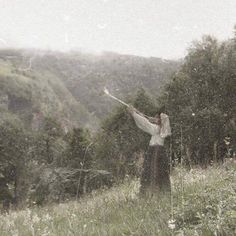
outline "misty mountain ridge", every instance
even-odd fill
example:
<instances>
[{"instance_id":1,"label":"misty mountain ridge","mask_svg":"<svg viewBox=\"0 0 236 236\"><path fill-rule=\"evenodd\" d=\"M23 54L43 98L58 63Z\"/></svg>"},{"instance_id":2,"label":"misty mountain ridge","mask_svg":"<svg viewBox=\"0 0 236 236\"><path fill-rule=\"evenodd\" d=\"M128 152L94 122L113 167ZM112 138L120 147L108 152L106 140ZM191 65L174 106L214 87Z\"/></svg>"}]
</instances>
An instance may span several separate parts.
<instances>
[{"instance_id":1,"label":"misty mountain ridge","mask_svg":"<svg viewBox=\"0 0 236 236\"><path fill-rule=\"evenodd\" d=\"M40 128L42 117L49 116L55 117L62 125L65 130L75 127L81 126L93 130L99 127L100 121L110 114L115 107L119 105L114 101L102 94L104 86L108 88L110 92L122 99L134 96L134 95L139 88L144 88L152 97L157 97L160 92L163 85L167 83L174 72L178 69L180 62L151 57L147 58L138 56L122 55L110 52L105 52L99 55L87 54L73 51L67 53L37 50L23 50L6 49L0 51L0 109L2 114L10 114L17 117L22 120L27 127L31 127L36 130Z\"/></svg>"}]
</instances>

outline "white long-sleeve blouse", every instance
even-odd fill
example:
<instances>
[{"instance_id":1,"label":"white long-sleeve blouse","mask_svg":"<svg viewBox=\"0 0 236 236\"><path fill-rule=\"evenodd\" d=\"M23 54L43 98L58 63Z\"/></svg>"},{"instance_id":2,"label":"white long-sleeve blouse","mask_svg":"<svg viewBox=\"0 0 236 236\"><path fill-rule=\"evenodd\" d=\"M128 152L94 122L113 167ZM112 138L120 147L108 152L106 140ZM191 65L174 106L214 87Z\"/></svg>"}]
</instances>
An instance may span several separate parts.
<instances>
[{"instance_id":1,"label":"white long-sleeve blouse","mask_svg":"<svg viewBox=\"0 0 236 236\"><path fill-rule=\"evenodd\" d=\"M170 125L169 118L166 114L162 113L161 114L161 121L162 125L161 126L156 124L151 123L148 119L140 115L134 111L132 114L133 117L137 126L142 130L147 133L151 135L151 139L149 143L150 146L160 145L163 146L164 144L164 140L166 137L171 135L171 130Z\"/></svg>"}]
</instances>

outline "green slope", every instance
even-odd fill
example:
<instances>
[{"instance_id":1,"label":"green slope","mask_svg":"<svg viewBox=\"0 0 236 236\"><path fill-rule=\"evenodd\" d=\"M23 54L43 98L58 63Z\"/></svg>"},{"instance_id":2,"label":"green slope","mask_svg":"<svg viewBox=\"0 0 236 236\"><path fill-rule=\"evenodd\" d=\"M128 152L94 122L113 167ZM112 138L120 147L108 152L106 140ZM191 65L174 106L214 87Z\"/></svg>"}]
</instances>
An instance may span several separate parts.
<instances>
[{"instance_id":1,"label":"green slope","mask_svg":"<svg viewBox=\"0 0 236 236\"><path fill-rule=\"evenodd\" d=\"M218 235L235 235L236 198L235 191L235 163L230 162L220 167L211 167L205 170L199 169L194 169L190 172L177 168L172 175L172 187L173 193L172 208L167 198L140 199L137 194L139 186L138 180L128 181L121 185L108 190L93 193L93 195L85 197L78 202L72 202L41 208L27 209L23 211L16 212L12 212L7 216L0 216L0 228L1 236L8 236L12 235L25 236L33 235L38 236L46 235L50 236L55 235L59 236L69 235L108 236L133 235L137 236L150 235L186 235L190 236L199 235L205 236Z\"/></svg>"},{"instance_id":2,"label":"green slope","mask_svg":"<svg viewBox=\"0 0 236 236\"><path fill-rule=\"evenodd\" d=\"M79 101L74 98L65 86L63 82L55 75L49 71L38 71L33 69L25 70L20 69L18 62L9 60L6 56L0 59L0 97L2 104L0 108L1 109L7 108L8 112L18 115L24 122L27 125L31 123L33 114L39 112L43 113L46 116L51 116L55 117L66 126L84 126L89 128L89 126L95 123L96 125L96 119L94 119Z\"/></svg>"},{"instance_id":3,"label":"green slope","mask_svg":"<svg viewBox=\"0 0 236 236\"><path fill-rule=\"evenodd\" d=\"M143 88L149 92L155 98L160 92L162 87L169 79L171 74L175 72L180 64L179 62L171 61L166 61L156 58L145 58L111 53L107 53L97 56L75 52L65 53L30 50L0 50L0 100L4 100L8 95L9 111L18 114L25 121L30 122L34 113L41 112L45 115L55 116L68 126L73 126L77 125L84 126L93 130L99 126L99 121L108 115L118 104L102 94L103 88L106 86L113 93L117 96L123 99L133 96L139 88Z\"/></svg>"}]
</instances>

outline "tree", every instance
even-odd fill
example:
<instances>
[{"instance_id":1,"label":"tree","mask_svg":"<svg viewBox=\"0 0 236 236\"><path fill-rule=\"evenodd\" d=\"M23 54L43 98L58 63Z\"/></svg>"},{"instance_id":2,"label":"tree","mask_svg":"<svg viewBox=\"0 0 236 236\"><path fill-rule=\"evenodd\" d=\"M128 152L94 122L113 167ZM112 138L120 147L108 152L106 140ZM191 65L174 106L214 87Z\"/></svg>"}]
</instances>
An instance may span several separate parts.
<instances>
[{"instance_id":1,"label":"tree","mask_svg":"<svg viewBox=\"0 0 236 236\"><path fill-rule=\"evenodd\" d=\"M190 49L180 70L175 74L171 83L166 86L165 92L160 100L165 103L168 111L171 117L174 138L173 147L175 155L180 158L180 154L190 164L198 164L207 165L212 161L216 161L223 158L224 138L228 135L233 136L233 124L235 124L235 94L234 89L236 86L235 82L236 72L235 68L236 58L235 41L224 42L220 44L216 39L206 35L200 42L195 42Z\"/></svg>"},{"instance_id":2,"label":"tree","mask_svg":"<svg viewBox=\"0 0 236 236\"><path fill-rule=\"evenodd\" d=\"M0 191L7 193L9 193L5 195L13 202L13 198L16 206L22 205L26 194L29 182L27 178L28 173L27 162L27 153L29 145L26 133L23 128L23 127L19 121L8 120L1 122L0 127L0 165L1 185L2 189ZM13 186L13 193L9 192L8 186ZM6 201L8 199L1 199Z\"/></svg>"},{"instance_id":3,"label":"tree","mask_svg":"<svg viewBox=\"0 0 236 236\"><path fill-rule=\"evenodd\" d=\"M72 186L71 190L76 196L77 197L82 194L86 190L87 186L86 185L86 181L88 177L88 170L93 167L92 166L92 157L91 146L92 144L90 136L88 131L86 131L80 128L74 128L70 134L68 136L69 144L67 158L67 167L75 169L78 169L79 171L77 176L75 176L76 180L74 186Z\"/></svg>"},{"instance_id":4,"label":"tree","mask_svg":"<svg viewBox=\"0 0 236 236\"><path fill-rule=\"evenodd\" d=\"M65 200L66 196L65 183L67 180L67 176L66 172L70 171L62 168L66 167L65 161L66 159L68 145L68 141L64 138L64 134L60 124L55 118L51 117L46 117L43 122L43 129L38 132L31 132L30 145L31 169L33 170L31 173L31 186L28 197L30 203L35 202L38 204L43 204L49 202Z\"/></svg>"}]
</instances>

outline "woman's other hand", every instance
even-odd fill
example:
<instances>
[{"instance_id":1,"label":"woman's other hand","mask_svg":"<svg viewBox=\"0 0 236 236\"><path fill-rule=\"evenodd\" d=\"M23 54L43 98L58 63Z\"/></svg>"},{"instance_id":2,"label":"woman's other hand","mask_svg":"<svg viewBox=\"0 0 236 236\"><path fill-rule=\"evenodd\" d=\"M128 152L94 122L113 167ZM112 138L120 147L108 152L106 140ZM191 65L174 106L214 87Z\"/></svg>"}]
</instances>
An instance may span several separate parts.
<instances>
[{"instance_id":1,"label":"woman's other hand","mask_svg":"<svg viewBox=\"0 0 236 236\"><path fill-rule=\"evenodd\" d=\"M132 105L129 105L128 109L129 113L133 114L136 110Z\"/></svg>"}]
</instances>

